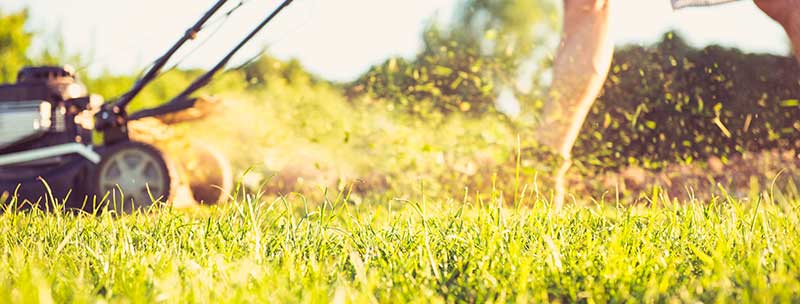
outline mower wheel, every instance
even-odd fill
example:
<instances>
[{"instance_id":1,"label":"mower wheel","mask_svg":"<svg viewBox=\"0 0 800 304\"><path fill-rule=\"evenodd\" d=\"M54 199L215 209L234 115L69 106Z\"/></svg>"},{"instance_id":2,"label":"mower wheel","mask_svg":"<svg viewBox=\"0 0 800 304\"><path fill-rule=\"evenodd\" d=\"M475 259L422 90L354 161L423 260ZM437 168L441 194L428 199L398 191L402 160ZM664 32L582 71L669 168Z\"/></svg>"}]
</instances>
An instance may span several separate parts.
<instances>
[{"instance_id":1,"label":"mower wheel","mask_svg":"<svg viewBox=\"0 0 800 304\"><path fill-rule=\"evenodd\" d=\"M208 205L213 205L225 202L229 200L228 196L233 186L233 180L231 166L229 162L225 156L210 145L195 142L191 144L192 154L185 156L185 160L181 162L185 171L185 178L188 182L193 195L194 200L198 203Z\"/></svg>"},{"instance_id":2,"label":"mower wheel","mask_svg":"<svg viewBox=\"0 0 800 304\"><path fill-rule=\"evenodd\" d=\"M157 202L165 202L170 195L172 181L169 168L162 154L155 148L147 144L136 142L124 142L111 147L102 154L102 158L91 181L98 198L105 198L104 204L108 205L113 210L129 213L138 210L145 209Z\"/></svg>"}]
</instances>

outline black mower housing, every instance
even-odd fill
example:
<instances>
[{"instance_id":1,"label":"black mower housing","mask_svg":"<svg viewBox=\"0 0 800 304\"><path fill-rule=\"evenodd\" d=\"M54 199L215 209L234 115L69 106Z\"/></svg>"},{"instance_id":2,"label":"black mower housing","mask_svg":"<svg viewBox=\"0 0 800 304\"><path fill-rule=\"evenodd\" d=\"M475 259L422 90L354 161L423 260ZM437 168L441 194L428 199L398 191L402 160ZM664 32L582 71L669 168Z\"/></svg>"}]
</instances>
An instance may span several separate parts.
<instances>
[{"instance_id":1,"label":"black mower housing","mask_svg":"<svg viewBox=\"0 0 800 304\"><path fill-rule=\"evenodd\" d=\"M26 139L6 147L0 147L0 154L20 151L66 143L75 142L90 144L91 138L91 130L75 125L75 116L81 112L87 110L90 104L90 100L85 87L78 79L71 67L51 67L28 67L21 70L18 74L18 83L0 85L0 104L13 102L32 101L44 101L50 103L52 111L51 115L53 122L50 130L40 137Z\"/></svg>"},{"instance_id":2,"label":"black mower housing","mask_svg":"<svg viewBox=\"0 0 800 304\"><path fill-rule=\"evenodd\" d=\"M192 95L212 81L215 75L223 70L236 54L282 11L294 1L285 0L262 20L251 32L212 68L193 82L183 91L172 99L157 107L127 114L127 107L146 86L156 79L172 56L187 42L194 39L207 23L229 0L218 0L165 54L157 59L129 91L106 104L89 95L71 67L27 67L19 72L17 84L0 85L0 194L7 193L21 200L39 201L51 194L60 201L70 192L70 202L83 204L83 198L94 192L99 179L94 178L107 159L111 159L119 149L136 149L155 160L161 170L166 171L164 159L157 150L129 141L127 125L129 121L173 113L194 107L196 99ZM70 153L63 153L56 157L40 157L45 151L49 153L68 145ZM225 13L226 18L243 5L242 3ZM169 188L168 182L163 188L167 193ZM1 165L7 162L14 165Z\"/></svg>"},{"instance_id":3,"label":"black mower housing","mask_svg":"<svg viewBox=\"0 0 800 304\"><path fill-rule=\"evenodd\" d=\"M76 116L90 108L91 98L71 67L62 67L46 66L44 67L27 67L18 72L17 83L0 85L0 109L13 103L39 101L49 103L51 111L50 116L52 120L48 129L43 132L0 147L0 154L19 152L69 143L91 144L92 130L76 123ZM86 192L82 185L84 180L83 176L87 176L91 169L91 162L78 155L66 155L22 164L0 166L0 194L6 192L11 195L15 193L22 199L37 200L45 194L51 194L62 200L71 190L72 195L80 195ZM48 183L50 191L47 190L43 181Z\"/></svg>"}]
</instances>

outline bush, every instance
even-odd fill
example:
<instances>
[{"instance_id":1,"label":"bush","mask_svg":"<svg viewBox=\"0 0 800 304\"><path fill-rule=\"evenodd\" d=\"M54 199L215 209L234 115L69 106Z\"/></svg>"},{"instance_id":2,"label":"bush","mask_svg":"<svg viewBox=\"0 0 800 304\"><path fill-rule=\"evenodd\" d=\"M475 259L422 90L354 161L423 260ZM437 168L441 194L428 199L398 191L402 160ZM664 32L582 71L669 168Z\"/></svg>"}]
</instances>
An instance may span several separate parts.
<instances>
[{"instance_id":1,"label":"bush","mask_svg":"<svg viewBox=\"0 0 800 304\"><path fill-rule=\"evenodd\" d=\"M25 30L25 26L28 16L27 11L21 11L16 13L6 14L0 10L0 83L13 82L16 78L17 73L28 61L25 55L31 43L32 34Z\"/></svg>"},{"instance_id":2,"label":"bush","mask_svg":"<svg viewBox=\"0 0 800 304\"><path fill-rule=\"evenodd\" d=\"M659 44L648 48L633 46L626 47L617 52L604 91L590 113L575 149L575 156L589 165L602 168L616 168L626 165L638 165L647 168L659 168L672 161L688 162L717 156L724 161L734 154L772 149L791 150L800 147L800 81L800 68L793 58L760 54L747 54L738 50L712 46L700 50L691 48L679 37L669 32Z\"/></svg>"}]
</instances>

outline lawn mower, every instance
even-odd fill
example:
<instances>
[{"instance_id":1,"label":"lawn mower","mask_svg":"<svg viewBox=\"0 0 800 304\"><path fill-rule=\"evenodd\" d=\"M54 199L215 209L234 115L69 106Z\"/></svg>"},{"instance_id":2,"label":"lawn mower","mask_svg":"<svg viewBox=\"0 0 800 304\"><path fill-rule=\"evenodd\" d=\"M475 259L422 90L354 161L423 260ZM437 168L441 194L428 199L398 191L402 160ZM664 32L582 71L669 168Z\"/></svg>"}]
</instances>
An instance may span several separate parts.
<instances>
[{"instance_id":1,"label":"lawn mower","mask_svg":"<svg viewBox=\"0 0 800 304\"><path fill-rule=\"evenodd\" d=\"M204 27L224 6L228 0L219 0L162 56L156 60L127 93L107 103L101 96L89 94L72 67L27 67L19 71L16 83L0 85L0 203L25 202L32 206L58 203L69 209L87 209L109 206L120 207L127 212L140 209L169 199L174 193L177 177L167 158L153 145L131 139L129 122L172 114L194 107L199 99L191 96L209 83L247 43L293 1L285 0L247 35L242 41L211 69L197 79L176 97L160 106L130 113L126 109L140 92L160 75L163 68L182 46L195 38ZM243 5L241 1L226 17Z\"/></svg>"}]
</instances>

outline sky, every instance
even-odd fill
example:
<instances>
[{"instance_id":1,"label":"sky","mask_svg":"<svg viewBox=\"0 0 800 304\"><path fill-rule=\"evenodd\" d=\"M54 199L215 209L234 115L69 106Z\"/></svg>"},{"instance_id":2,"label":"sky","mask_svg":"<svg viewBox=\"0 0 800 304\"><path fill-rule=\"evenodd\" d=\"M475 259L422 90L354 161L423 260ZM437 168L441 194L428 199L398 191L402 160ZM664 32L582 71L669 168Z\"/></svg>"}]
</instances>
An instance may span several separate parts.
<instances>
[{"instance_id":1,"label":"sky","mask_svg":"<svg viewBox=\"0 0 800 304\"><path fill-rule=\"evenodd\" d=\"M421 47L420 35L426 24L433 20L447 21L451 19L457 0L295 0L293 4L264 31L234 60L240 62L250 58L265 46L272 54L282 59L297 58L311 71L325 78L342 81L354 79L371 66L391 56L412 57ZM39 49L61 35L68 49L91 55L92 65L86 69L91 73L109 71L113 73L129 73L139 70L166 51L199 16L217 0L2 0L0 10L11 11L29 7L31 19L29 29L39 34L33 49ZM781 28L762 13L748 0L711 8L696 8L673 11L668 0L612 0L612 30L615 44L647 44L657 41L666 30L677 29L694 46L717 44L738 47L746 51L788 54L790 45ZM231 18L201 47L192 52L194 44L189 44L184 51L176 56L184 67L209 67L217 61L278 4L278 0L249 0L246 6ZM218 28L212 26L196 41L202 41Z\"/></svg>"}]
</instances>

